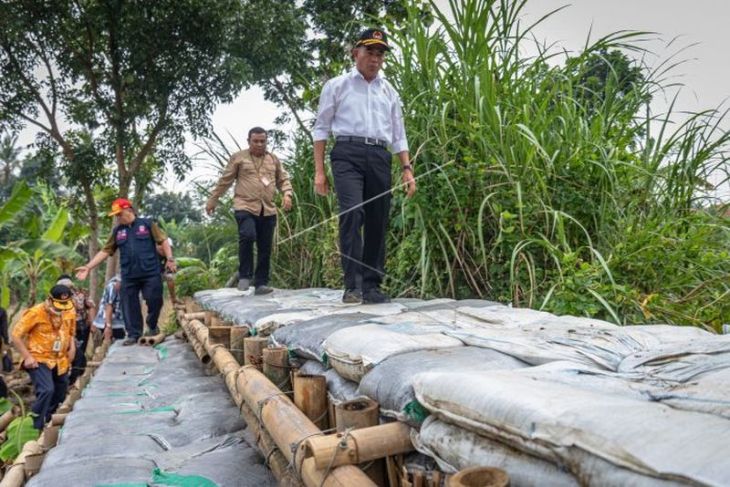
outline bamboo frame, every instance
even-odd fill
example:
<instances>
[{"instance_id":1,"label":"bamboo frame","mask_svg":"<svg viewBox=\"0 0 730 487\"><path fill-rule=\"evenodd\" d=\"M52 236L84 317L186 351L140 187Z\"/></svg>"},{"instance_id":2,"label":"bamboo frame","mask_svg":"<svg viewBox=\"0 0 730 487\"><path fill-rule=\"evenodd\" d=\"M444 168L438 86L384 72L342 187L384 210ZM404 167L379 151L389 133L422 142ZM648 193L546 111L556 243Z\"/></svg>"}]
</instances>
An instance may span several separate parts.
<instances>
[{"instance_id":1,"label":"bamboo frame","mask_svg":"<svg viewBox=\"0 0 730 487\"><path fill-rule=\"evenodd\" d=\"M323 434L275 385L253 366L240 367L228 350L221 346L210 344L204 327L200 322L184 320L182 324L191 343L198 342L204 346L208 355L223 376L234 401L238 398L247 406L271 438L286 461L303 480L308 487L328 487L375 486L359 468L351 466L344 466L325 471L316 468L313 461L306 461L299 453L299 446L308 438Z\"/></svg>"}]
</instances>

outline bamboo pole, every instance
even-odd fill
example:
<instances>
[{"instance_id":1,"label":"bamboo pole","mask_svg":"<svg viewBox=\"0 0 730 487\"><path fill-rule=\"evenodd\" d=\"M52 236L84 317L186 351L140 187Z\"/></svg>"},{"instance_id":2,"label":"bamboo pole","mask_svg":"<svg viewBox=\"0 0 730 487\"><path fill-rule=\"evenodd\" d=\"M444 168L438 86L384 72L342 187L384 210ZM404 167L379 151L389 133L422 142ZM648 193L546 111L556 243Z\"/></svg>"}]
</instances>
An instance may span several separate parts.
<instances>
[{"instance_id":1,"label":"bamboo pole","mask_svg":"<svg viewBox=\"0 0 730 487\"><path fill-rule=\"evenodd\" d=\"M308 487L328 487L375 486L364 473L356 467L345 466L326 471L316 469L313 461L304 462L298 453L300 445L308 438L322 434L320 430L272 383L260 372L250 365L238 368L234 358L226 349L209 345L210 355L223 376L230 391L235 391L234 397L239 394L264 427L287 461L302 478ZM198 326L196 330L189 321L182 323L191 341L207 337Z\"/></svg>"},{"instance_id":2,"label":"bamboo pole","mask_svg":"<svg viewBox=\"0 0 730 487\"><path fill-rule=\"evenodd\" d=\"M449 478L448 487L508 487L510 482L509 476L505 471L498 468L490 467L471 467L460 471Z\"/></svg>"},{"instance_id":3,"label":"bamboo pole","mask_svg":"<svg viewBox=\"0 0 730 487\"><path fill-rule=\"evenodd\" d=\"M0 482L0 487L18 487L22 486L25 480L25 472L24 467L27 456L42 453L42 448L38 441L32 440L25 443L22 450L13 463L11 467L7 470L5 475Z\"/></svg>"},{"instance_id":4,"label":"bamboo pole","mask_svg":"<svg viewBox=\"0 0 730 487\"><path fill-rule=\"evenodd\" d=\"M191 297L187 296L189 297L185 297L184 302L184 306L187 313L200 312L202 309L198 303Z\"/></svg>"},{"instance_id":5,"label":"bamboo pole","mask_svg":"<svg viewBox=\"0 0 730 487\"><path fill-rule=\"evenodd\" d=\"M341 432L375 426L379 425L379 404L374 400L367 398L362 398L349 401L341 402L335 406L335 422L337 431ZM388 485L386 464L384 458L370 462L366 465L360 466L377 485L382 486Z\"/></svg>"},{"instance_id":6,"label":"bamboo pole","mask_svg":"<svg viewBox=\"0 0 730 487\"><path fill-rule=\"evenodd\" d=\"M161 343L165 340L166 336L164 332L161 332L156 335L144 337L144 336L139 338L138 343L144 346L155 346Z\"/></svg>"},{"instance_id":7,"label":"bamboo pole","mask_svg":"<svg viewBox=\"0 0 730 487\"><path fill-rule=\"evenodd\" d=\"M217 312L213 311L205 311L206 319L206 323L205 321L206 326L211 327L215 327L220 326L221 322L221 320L218 315Z\"/></svg>"},{"instance_id":8,"label":"bamboo pole","mask_svg":"<svg viewBox=\"0 0 730 487\"><path fill-rule=\"evenodd\" d=\"M247 327L235 326L230 328L230 351L238 363L239 364L243 364L245 360L244 347L244 340L250 333Z\"/></svg>"},{"instance_id":9,"label":"bamboo pole","mask_svg":"<svg viewBox=\"0 0 730 487\"><path fill-rule=\"evenodd\" d=\"M410 427L403 423L395 422L324 436L309 438L304 445L304 455L308 457L314 457L316 467L320 469L330 466L349 465L363 463L393 455L405 453L412 451L413 447L410 436Z\"/></svg>"},{"instance_id":10,"label":"bamboo pole","mask_svg":"<svg viewBox=\"0 0 730 487\"><path fill-rule=\"evenodd\" d=\"M268 342L268 338L259 336L244 337L244 364L255 366L258 370L262 370L263 350L266 346Z\"/></svg>"},{"instance_id":11,"label":"bamboo pole","mask_svg":"<svg viewBox=\"0 0 730 487\"><path fill-rule=\"evenodd\" d=\"M289 367L289 353L287 347L272 347L263 349L263 374L276 385L280 390L285 391L291 390Z\"/></svg>"},{"instance_id":12,"label":"bamboo pole","mask_svg":"<svg viewBox=\"0 0 730 487\"><path fill-rule=\"evenodd\" d=\"M327 405L327 387L325 375L295 374L293 380L294 402L297 407L320 429L327 429L328 418L327 417L328 410Z\"/></svg>"},{"instance_id":13,"label":"bamboo pole","mask_svg":"<svg viewBox=\"0 0 730 487\"><path fill-rule=\"evenodd\" d=\"M56 413L51 416L51 424L54 426L62 426L65 422L66 417L69 413Z\"/></svg>"}]
</instances>

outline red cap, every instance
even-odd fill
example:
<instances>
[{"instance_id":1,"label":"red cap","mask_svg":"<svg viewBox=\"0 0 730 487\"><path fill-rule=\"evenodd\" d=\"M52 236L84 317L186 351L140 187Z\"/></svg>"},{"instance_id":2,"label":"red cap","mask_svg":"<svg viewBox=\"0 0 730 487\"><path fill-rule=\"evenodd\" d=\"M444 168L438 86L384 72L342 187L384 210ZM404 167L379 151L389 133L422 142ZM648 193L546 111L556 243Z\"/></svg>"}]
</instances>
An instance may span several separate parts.
<instances>
[{"instance_id":1,"label":"red cap","mask_svg":"<svg viewBox=\"0 0 730 487\"><path fill-rule=\"evenodd\" d=\"M133 208L132 203L128 200L123 198L119 198L114 200L111 206L111 212L108 213L108 216L115 216L119 214L123 209Z\"/></svg>"}]
</instances>

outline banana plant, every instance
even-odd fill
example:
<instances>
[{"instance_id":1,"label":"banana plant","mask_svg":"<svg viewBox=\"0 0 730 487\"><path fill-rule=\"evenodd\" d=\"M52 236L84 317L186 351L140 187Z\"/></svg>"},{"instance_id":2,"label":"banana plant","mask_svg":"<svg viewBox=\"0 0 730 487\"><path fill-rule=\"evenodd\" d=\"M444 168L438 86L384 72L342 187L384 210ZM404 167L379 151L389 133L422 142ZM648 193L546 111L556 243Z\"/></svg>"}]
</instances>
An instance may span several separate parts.
<instances>
[{"instance_id":1,"label":"banana plant","mask_svg":"<svg viewBox=\"0 0 730 487\"><path fill-rule=\"evenodd\" d=\"M7 308L10 302L10 283L13 278L20 277L27 279L29 290L26 304L29 306L35 303L38 288L38 284L43 277L58 269L58 264L63 260L78 260L79 256L73 249L62 243L65 229L69 221L69 214L67 208L61 207L56 209L50 223L38 237L22 239L6 243L0 243L0 306ZM28 209L28 205L33 197L33 191L22 181L15 188L9 200L0 207L0 228L10 223L24 211ZM43 221L40 217L34 221Z\"/></svg>"}]
</instances>

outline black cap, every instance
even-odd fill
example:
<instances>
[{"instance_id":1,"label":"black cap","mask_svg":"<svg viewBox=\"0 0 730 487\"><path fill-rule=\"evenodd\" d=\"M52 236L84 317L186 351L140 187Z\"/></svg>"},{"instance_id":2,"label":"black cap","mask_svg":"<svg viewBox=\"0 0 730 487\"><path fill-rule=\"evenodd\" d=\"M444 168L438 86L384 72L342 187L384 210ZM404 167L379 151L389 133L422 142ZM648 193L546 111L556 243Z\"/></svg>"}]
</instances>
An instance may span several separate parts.
<instances>
[{"instance_id":1,"label":"black cap","mask_svg":"<svg viewBox=\"0 0 730 487\"><path fill-rule=\"evenodd\" d=\"M49 292L49 295L53 302L53 306L58 310L63 311L72 309L74 306L71 300L72 292L68 286L58 284L53 286Z\"/></svg>"},{"instance_id":2,"label":"black cap","mask_svg":"<svg viewBox=\"0 0 730 487\"><path fill-rule=\"evenodd\" d=\"M384 30L371 28L366 30L361 33L355 46L356 48L361 46L370 47L381 47L386 50L390 50L390 47L387 42L387 36Z\"/></svg>"}]
</instances>

